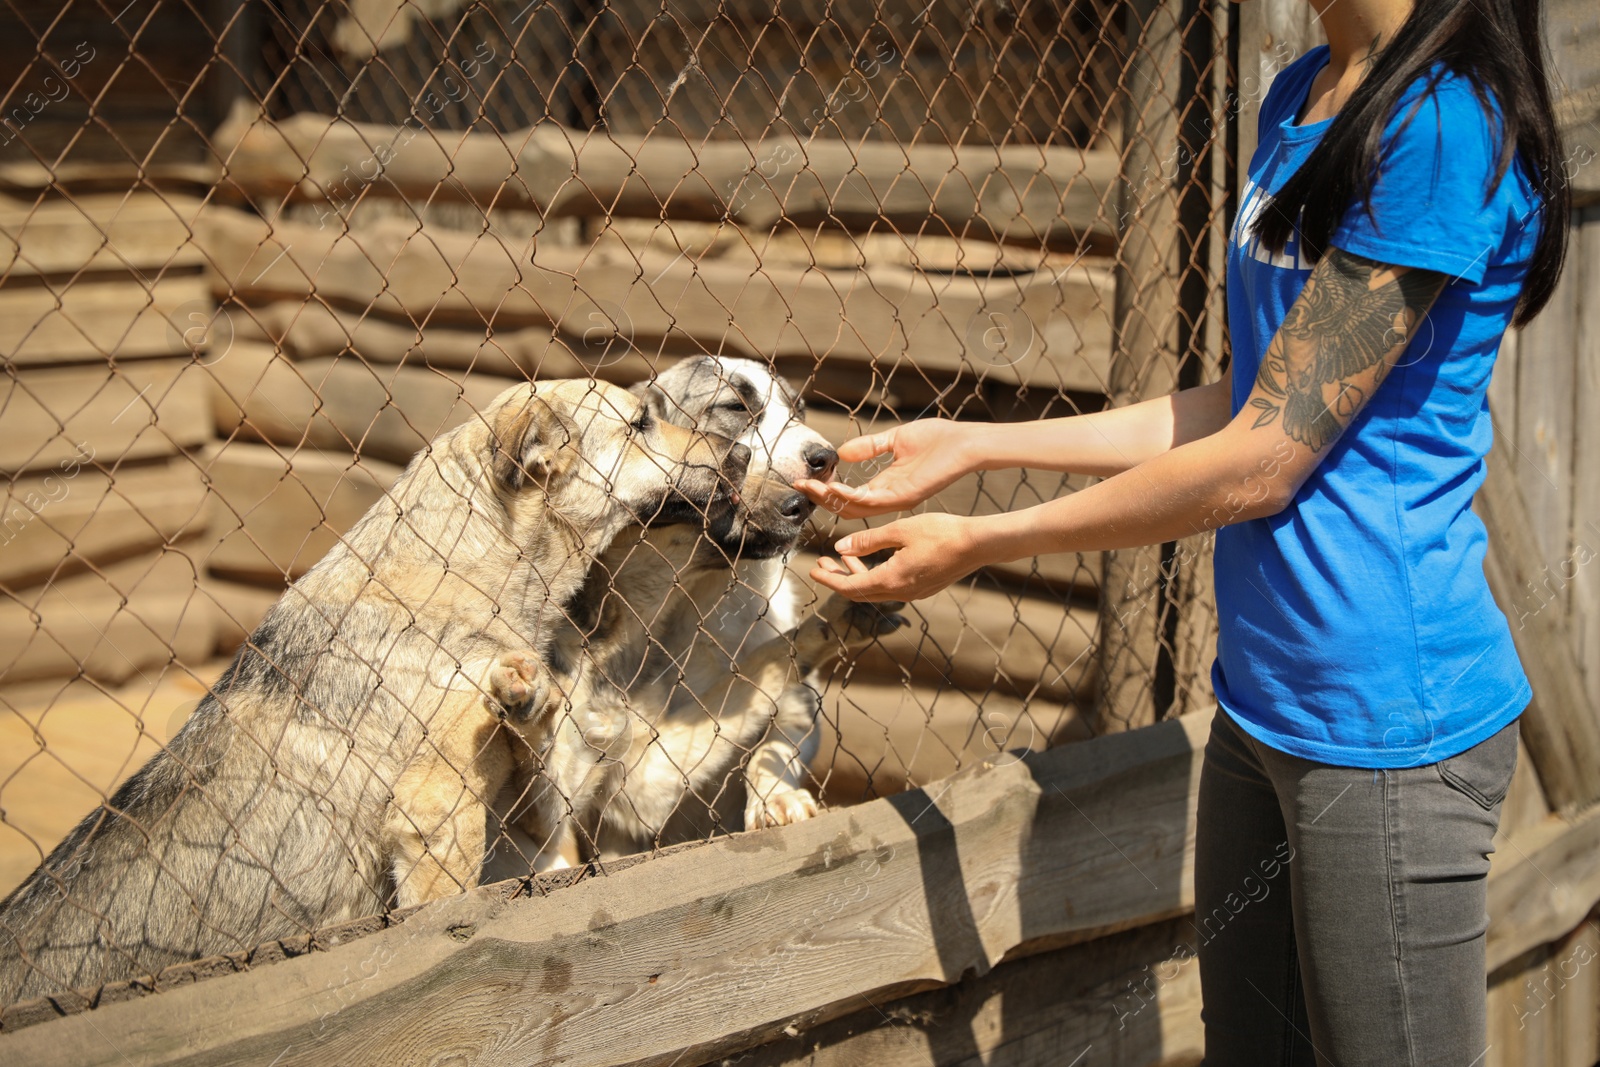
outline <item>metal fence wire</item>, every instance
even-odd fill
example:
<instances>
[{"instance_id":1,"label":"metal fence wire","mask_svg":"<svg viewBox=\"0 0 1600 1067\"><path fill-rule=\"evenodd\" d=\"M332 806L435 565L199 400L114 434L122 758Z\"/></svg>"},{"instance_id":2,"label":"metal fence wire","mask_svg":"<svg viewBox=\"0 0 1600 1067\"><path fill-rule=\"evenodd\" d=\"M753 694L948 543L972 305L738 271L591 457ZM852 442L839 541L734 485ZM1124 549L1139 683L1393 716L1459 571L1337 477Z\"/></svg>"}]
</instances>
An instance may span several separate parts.
<instances>
[{"instance_id":1,"label":"metal fence wire","mask_svg":"<svg viewBox=\"0 0 1600 1067\"><path fill-rule=\"evenodd\" d=\"M606 0L6 0L0 97L0 467L0 892L0 1005L147 976L178 960L236 951L513 876L603 868L607 860L923 786L969 766L1152 721L1205 701L1211 628L1206 538L1136 553L1052 556L986 569L903 611L907 626L827 600L805 577L818 552L859 523L805 514L784 481L833 469L832 444L921 416L1000 421L1077 414L1215 378L1225 358L1214 302L1236 148L1222 116L1240 104L1227 12L1201 0L935 0L923 7L866 0ZM927 506L965 515L1022 508L1080 488L1085 479L1029 469L969 476ZM858 483L873 468L844 464L834 475Z\"/></svg>"}]
</instances>

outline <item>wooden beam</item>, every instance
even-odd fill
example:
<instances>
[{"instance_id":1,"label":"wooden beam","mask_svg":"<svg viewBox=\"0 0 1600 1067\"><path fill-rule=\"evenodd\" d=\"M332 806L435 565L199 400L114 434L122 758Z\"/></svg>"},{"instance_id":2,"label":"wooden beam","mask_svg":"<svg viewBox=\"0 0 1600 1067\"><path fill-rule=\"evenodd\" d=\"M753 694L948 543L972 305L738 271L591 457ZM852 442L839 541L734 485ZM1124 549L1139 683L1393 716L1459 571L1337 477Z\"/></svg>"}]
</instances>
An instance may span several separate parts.
<instances>
[{"instance_id":1,"label":"wooden beam","mask_svg":"<svg viewBox=\"0 0 1600 1067\"><path fill-rule=\"evenodd\" d=\"M1568 170L1571 176L1575 204L1582 205L1600 202L1600 20L1596 20L1593 5L1583 0L1548 0L1544 16L1556 89L1555 110L1566 142Z\"/></svg>"},{"instance_id":2,"label":"wooden beam","mask_svg":"<svg viewBox=\"0 0 1600 1067\"><path fill-rule=\"evenodd\" d=\"M170 355L189 355L191 350L185 343L182 323L190 312L209 313L210 299L204 279L198 274L152 280L76 280L43 286L8 287L0 291L0 357L14 365L47 364Z\"/></svg>"},{"instance_id":3,"label":"wooden beam","mask_svg":"<svg viewBox=\"0 0 1600 1067\"><path fill-rule=\"evenodd\" d=\"M134 193L130 194L89 194L72 198L21 200L0 196L0 276L70 274L85 270L132 270L156 272L177 267L195 267L203 264L201 249L193 240L192 227L200 212L201 200L179 194Z\"/></svg>"},{"instance_id":4,"label":"wooden beam","mask_svg":"<svg viewBox=\"0 0 1600 1067\"><path fill-rule=\"evenodd\" d=\"M417 1051L492 1054L493 1061L585 1064L696 1064L772 1040L799 1019L809 1026L859 1009L862 996L875 1000L986 973L1019 949L1047 947L1177 916L1192 907L1189 861L1194 794L1209 717L1199 714L1139 732L1072 745L960 776L933 792L909 792L784 828L736 835L653 858L535 899L509 900L488 887L423 908L400 924L334 947L278 962L198 983L192 966L158 981L166 990L146 998L129 989L105 997L97 1010L0 1035L0 1060L37 1065L296 1065L409 1060ZM244 958L199 967L212 973L249 966Z\"/></svg>"},{"instance_id":5,"label":"wooden beam","mask_svg":"<svg viewBox=\"0 0 1600 1067\"><path fill-rule=\"evenodd\" d=\"M180 544L168 551L108 565L95 573L79 574L28 589L0 589L0 680L9 685L37 678L70 678L81 673L100 682L120 683L136 676L158 674L167 663L198 664L211 657L216 641L216 625L207 599L197 593L196 567Z\"/></svg>"},{"instance_id":6,"label":"wooden beam","mask_svg":"<svg viewBox=\"0 0 1600 1067\"><path fill-rule=\"evenodd\" d=\"M728 218L754 230L772 230L782 221L804 226L827 224L863 229L876 225L995 240L1059 246L1104 245L1114 238L1116 160L1111 154L1061 147L916 144L770 136L754 144L726 139L692 143L655 130L647 134L595 133L546 124L502 134L360 124L308 112L280 120L238 113L218 130L214 141L227 169L226 183L253 201L290 194L328 204L333 214L367 194L416 200L462 199L486 210L493 206L523 208L549 215Z\"/></svg>"},{"instance_id":7,"label":"wooden beam","mask_svg":"<svg viewBox=\"0 0 1600 1067\"><path fill-rule=\"evenodd\" d=\"M227 356L206 366L212 411L220 432L270 442L292 450L303 447L403 464L442 431L460 424L484 408L513 381L495 376L402 365L368 364L353 355L293 362L271 347L252 342L236 342Z\"/></svg>"},{"instance_id":8,"label":"wooden beam","mask_svg":"<svg viewBox=\"0 0 1600 1067\"><path fill-rule=\"evenodd\" d=\"M1561 938L1579 924L1600 901L1600 808L1591 808L1570 820L1557 816L1498 842L1489 882L1488 966L1491 972L1530 949Z\"/></svg>"},{"instance_id":9,"label":"wooden beam","mask_svg":"<svg viewBox=\"0 0 1600 1067\"><path fill-rule=\"evenodd\" d=\"M1122 83L1125 87L1121 192L1115 299L1115 336L1108 376L1112 406L1128 405L1173 392L1179 387L1179 234L1177 173L1171 169L1179 142L1177 89L1184 33L1180 0L1133 0L1125 8L1131 57ZM1158 545L1103 553L1101 612L1099 732L1135 728L1153 721L1167 711L1160 689L1171 679L1172 650L1164 646L1168 610L1174 610L1164 581L1167 547Z\"/></svg>"},{"instance_id":10,"label":"wooden beam","mask_svg":"<svg viewBox=\"0 0 1600 1067\"><path fill-rule=\"evenodd\" d=\"M1090 738L1087 722L1077 707L1036 699L1024 700L1001 692L971 691L958 687L924 683L889 683L854 674L826 687L818 727L820 738L819 754L810 764L812 776L823 788L823 799L831 805L850 805L933 784L1008 751L1035 751Z\"/></svg>"},{"instance_id":11,"label":"wooden beam","mask_svg":"<svg viewBox=\"0 0 1600 1067\"><path fill-rule=\"evenodd\" d=\"M889 389L895 377L962 374L983 381L1057 389L1102 390L1109 339L1108 277L1083 261L1063 271L989 279L933 275L896 267L848 273L699 261L655 251L638 256L621 240L603 238L589 248L541 248L535 258L530 245L512 246L495 237L433 229L423 238L416 227L389 220L356 231L264 220L226 208L203 216L203 244L214 265L212 283L218 298L240 300L251 307L270 300L317 298L405 323L501 330L544 325L607 350L601 340L615 336L618 351L665 340L700 350L816 365L838 361L865 367Z\"/></svg>"},{"instance_id":12,"label":"wooden beam","mask_svg":"<svg viewBox=\"0 0 1600 1067\"><path fill-rule=\"evenodd\" d=\"M852 659L846 676L952 686L983 694L1001 693L1025 700L1036 698L1058 705L1086 701L1093 695L1096 612L1089 606L1065 606L1058 600L997 589L981 575L909 605L903 612L910 624L878 639ZM801 576L808 575L815 557L801 552L790 565Z\"/></svg>"},{"instance_id":13,"label":"wooden beam","mask_svg":"<svg viewBox=\"0 0 1600 1067\"><path fill-rule=\"evenodd\" d=\"M1186 920L1173 920L1006 963L983 977L968 977L953 986L871 1006L846 1017L812 1027L799 1023L793 1036L786 1035L739 1058L740 1067L858 1067L1139 1067L1195 1067L1203 1054L1200 990L1193 931Z\"/></svg>"},{"instance_id":14,"label":"wooden beam","mask_svg":"<svg viewBox=\"0 0 1600 1067\"><path fill-rule=\"evenodd\" d=\"M112 367L105 364L65 367L26 367L0 378L0 409L5 412L6 432L0 435L0 471L45 470L87 455L107 467L117 460L171 455L211 439L212 421L208 408L204 370L187 360L137 361Z\"/></svg>"},{"instance_id":15,"label":"wooden beam","mask_svg":"<svg viewBox=\"0 0 1600 1067\"><path fill-rule=\"evenodd\" d=\"M72 465L48 473L16 477L0 489L0 583L15 589L85 570L92 564L106 564L161 547L206 526L206 489L200 468L186 458L150 465L130 465L111 471L84 464L69 476Z\"/></svg>"},{"instance_id":16,"label":"wooden beam","mask_svg":"<svg viewBox=\"0 0 1600 1067\"><path fill-rule=\"evenodd\" d=\"M1490 545L1484 568L1497 602L1507 616L1521 661L1534 690L1534 700L1522 719L1522 732L1552 807L1566 813L1600 800L1600 713L1590 701L1562 611L1542 595L1549 570L1518 486L1519 461L1503 434L1497 433L1487 464L1487 474L1475 502L1489 533Z\"/></svg>"},{"instance_id":17,"label":"wooden beam","mask_svg":"<svg viewBox=\"0 0 1600 1067\"><path fill-rule=\"evenodd\" d=\"M203 462L211 488L211 530L218 541L205 560L209 572L220 577L282 586L320 560L355 522L388 491L401 472L400 466L343 453L328 453L312 447L290 451L235 440L212 446Z\"/></svg>"}]
</instances>

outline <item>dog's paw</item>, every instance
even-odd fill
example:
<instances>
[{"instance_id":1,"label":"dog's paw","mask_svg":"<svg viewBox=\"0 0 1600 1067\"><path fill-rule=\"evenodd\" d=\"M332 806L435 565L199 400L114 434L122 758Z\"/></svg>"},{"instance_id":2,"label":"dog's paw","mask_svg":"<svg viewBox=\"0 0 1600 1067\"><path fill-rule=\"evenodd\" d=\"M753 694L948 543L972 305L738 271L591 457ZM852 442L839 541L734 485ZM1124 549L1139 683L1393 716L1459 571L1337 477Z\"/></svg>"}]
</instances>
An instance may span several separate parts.
<instances>
[{"instance_id":1,"label":"dog's paw","mask_svg":"<svg viewBox=\"0 0 1600 1067\"><path fill-rule=\"evenodd\" d=\"M796 636L796 645L803 658L814 666L843 652L857 652L869 645L876 638L890 633L907 624L905 617L898 612L906 606L901 602L867 603L853 601L838 594L831 594L820 607L816 616Z\"/></svg>"},{"instance_id":2,"label":"dog's paw","mask_svg":"<svg viewBox=\"0 0 1600 1067\"><path fill-rule=\"evenodd\" d=\"M820 813L817 801L809 790L779 787L764 799L752 793L747 801L745 816L745 826L747 830L798 823L814 817Z\"/></svg>"},{"instance_id":3,"label":"dog's paw","mask_svg":"<svg viewBox=\"0 0 1600 1067\"><path fill-rule=\"evenodd\" d=\"M558 691L543 663L533 653L519 650L504 653L491 668L487 680L485 699L491 710L515 721L530 721L539 717L548 709Z\"/></svg>"}]
</instances>

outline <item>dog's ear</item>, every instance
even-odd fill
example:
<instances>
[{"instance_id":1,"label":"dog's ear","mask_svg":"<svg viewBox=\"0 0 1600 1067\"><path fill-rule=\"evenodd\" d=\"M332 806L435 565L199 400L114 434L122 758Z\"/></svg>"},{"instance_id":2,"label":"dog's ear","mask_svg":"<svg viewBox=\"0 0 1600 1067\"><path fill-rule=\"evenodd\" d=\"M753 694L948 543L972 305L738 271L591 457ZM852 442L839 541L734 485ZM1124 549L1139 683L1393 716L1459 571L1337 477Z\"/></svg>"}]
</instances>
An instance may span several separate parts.
<instances>
[{"instance_id":1,"label":"dog's ear","mask_svg":"<svg viewBox=\"0 0 1600 1067\"><path fill-rule=\"evenodd\" d=\"M643 381L629 387L629 392L644 399L647 406L654 416L668 422L668 399L666 393L653 381Z\"/></svg>"},{"instance_id":2,"label":"dog's ear","mask_svg":"<svg viewBox=\"0 0 1600 1067\"><path fill-rule=\"evenodd\" d=\"M491 472L497 483L509 491L518 492L530 483L544 483L556 468L558 451L565 443L566 431L547 402L533 396L524 405L508 407L496 418L491 439Z\"/></svg>"}]
</instances>

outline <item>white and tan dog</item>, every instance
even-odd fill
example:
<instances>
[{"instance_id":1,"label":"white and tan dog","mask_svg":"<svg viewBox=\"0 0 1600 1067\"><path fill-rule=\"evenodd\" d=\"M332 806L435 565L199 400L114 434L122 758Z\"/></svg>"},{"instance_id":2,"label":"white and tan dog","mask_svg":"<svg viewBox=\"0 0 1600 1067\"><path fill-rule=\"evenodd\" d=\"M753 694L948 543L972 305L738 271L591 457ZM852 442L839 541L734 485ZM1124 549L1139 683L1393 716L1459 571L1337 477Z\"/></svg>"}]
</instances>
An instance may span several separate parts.
<instances>
[{"instance_id":1,"label":"white and tan dog","mask_svg":"<svg viewBox=\"0 0 1600 1067\"><path fill-rule=\"evenodd\" d=\"M795 822L817 814L817 801L804 784L807 762L817 748L818 694L808 682L814 670L901 624L892 606L859 605L835 598L802 623L801 587L786 565L813 507L791 484L799 477L830 478L838 458L831 445L803 423L804 403L790 385L753 360L697 357L677 364L636 390L667 423L734 439L753 453L739 506L701 531L689 525L646 529L619 538L603 553L554 648L550 662L571 699L545 751L529 765L502 805L522 830L487 876L510 876L531 857L538 871L566 866L586 856L623 854L725 830Z\"/></svg>"}]
</instances>

